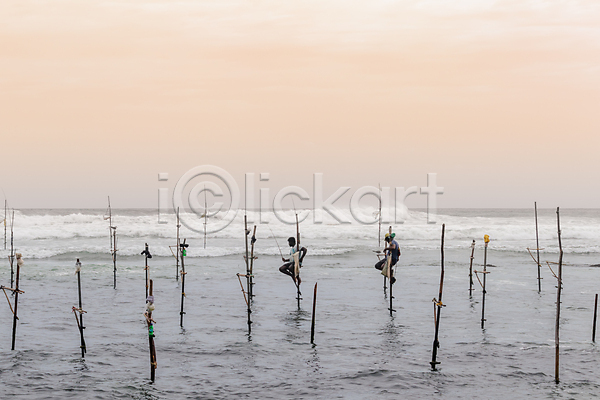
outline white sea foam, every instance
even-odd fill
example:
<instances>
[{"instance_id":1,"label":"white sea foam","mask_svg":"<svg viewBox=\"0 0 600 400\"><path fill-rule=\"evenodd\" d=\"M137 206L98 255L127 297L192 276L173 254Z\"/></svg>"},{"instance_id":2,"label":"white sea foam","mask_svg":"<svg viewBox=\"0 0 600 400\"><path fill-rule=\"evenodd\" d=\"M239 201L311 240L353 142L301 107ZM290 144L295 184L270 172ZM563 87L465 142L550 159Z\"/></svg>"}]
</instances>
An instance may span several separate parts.
<instances>
[{"instance_id":1,"label":"white sea foam","mask_svg":"<svg viewBox=\"0 0 600 400\"><path fill-rule=\"evenodd\" d=\"M391 225L403 249L418 250L439 248L441 222L446 224L446 248L468 248L474 238L480 246L485 233L491 236L490 248L500 251L525 252L527 247L536 248L533 214L527 210L461 210L438 214L436 224L428 224L426 211L407 211L404 223ZM14 242L17 249L31 258L43 258L76 253L108 254L109 244L108 221L103 218L103 210L26 210L15 212ZM171 256L169 246L175 243L175 215L162 216L168 222L160 225L156 213L148 210L115 210L112 223L117 227L119 256L138 256L145 242L150 244L152 253L157 256ZM341 224L326 213L323 223L315 223L311 212L300 224L302 244L309 246L311 254L319 255L340 254L377 247L378 223L368 225L357 223ZM194 214L182 214L181 238L185 238L192 245L188 251L189 257L217 257L239 254L244 251L243 232L243 213L241 210L232 223L224 229L207 235L207 249L203 248L203 220ZM600 250L600 210L567 210L561 221L563 246L566 253L594 253ZM287 237L297 235L295 226L281 222L272 214L262 215L269 223L257 223L256 255L276 255L280 252L274 237L283 251L287 253ZM539 224L540 245L547 252L554 253L558 251L556 222L554 213L547 210L540 215ZM376 209L366 207L360 211L364 218L376 215ZM208 220L208 224L216 224L224 215L218 214ZM0 254L5 258L9 250L1 250ZM383 223L382 235L390 224ZM193 226L200 229L192 230L187 226ZM293 218L293 212L288 212L288 216Z\"/></svg>"}]
</instances>

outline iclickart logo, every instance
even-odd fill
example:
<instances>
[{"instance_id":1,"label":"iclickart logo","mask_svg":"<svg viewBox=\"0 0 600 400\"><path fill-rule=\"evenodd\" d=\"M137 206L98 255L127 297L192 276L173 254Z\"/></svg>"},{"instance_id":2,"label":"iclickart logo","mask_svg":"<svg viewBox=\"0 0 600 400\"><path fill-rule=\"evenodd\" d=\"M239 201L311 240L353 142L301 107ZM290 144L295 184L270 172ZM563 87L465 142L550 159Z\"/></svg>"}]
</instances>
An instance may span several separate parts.
<instances>
[{"instance_id":1,"label":"iclickart logo","mask_svg":"<svg viewBox=\"0 0 600 400\"><path fill-rule=\"evenodd\" d=\"M300 223L312 215L313 223L322 225L327 215L339 224L348 224L403 223L406 217L405 201L409 195L419 194L427 197L427 223L432 224L436 223L437 196L444 193L444 187L437 187L437 173L427 173L427 186L393 187L361 186L353 192L347 205L348 210L343 210L335 204L353 188L346 186L340 187L325 199L323 187L323 173L314 173L312 196L303 188L298 186L287 186L280 189L272 196L268 183L270 179L270 173L259 173L259 181L262 187L258 191L259 205L255 204L256 192L256 173L246 173L244 181L244 204L241 208L240 187L231 174L222 168L211 165L195 166L183 174L177 181L170 196L168 187L158 187L158 223L167 223L166 215L179 211L181 223L190 229L199 232L214 233L226 228L235 218L239 210L245 210L249 223L268 224L273 215L280 221L287 224L295 224L297 212ZM361 211L360 201L367 196L372 196L378 204L378 211L368 216ZM286 198L295 205L295 198L302 206L290 213L290 207L284 208L283 203ZM164 184L169 181L169 173L158 173L158 181ZM310 207L306 207L306 202L311 202ZM209 217L211 224L205 223Z\"/></svg>"}]
</instances>

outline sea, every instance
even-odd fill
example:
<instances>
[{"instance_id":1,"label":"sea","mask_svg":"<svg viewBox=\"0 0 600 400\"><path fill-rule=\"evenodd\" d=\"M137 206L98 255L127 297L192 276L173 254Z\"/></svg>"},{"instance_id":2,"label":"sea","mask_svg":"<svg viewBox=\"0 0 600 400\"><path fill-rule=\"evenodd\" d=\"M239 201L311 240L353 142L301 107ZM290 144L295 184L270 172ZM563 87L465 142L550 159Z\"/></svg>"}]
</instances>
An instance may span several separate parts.
<instances>
[{"instance_id":1,"label":"sea","mask_svg":"<svg viewBox=\"0 0 600 400\"><path fill-rule=\"evenodd\" d=\"M600 397L600 352L592 337L596 293L600 292L600 209L559 209L563 255L559 361L559 383L555 383L556 326L559 243L556 208L539 208L538 215L541 281L538 277L535 213L532 209L440 209L432 224L425 210L407 210L402 223L341 224L331 217L317 224L310 212L298 224L302 244L308 251L301 270L300 302L294 281L277 270L289 253L287 238L297 236L297 227L272 216L248 215L251 238L256 224L254 251L254 284L250 330L243 288L247 283L235 275L246 273L244 211L240 211L224 229L212 231L221 218L218 213L206 219L191 213L181 213L180 239L187 242L184 327L180 327L181 281L170 246L176 245L176 215L158 215L155 209L112 209L112 224L117 227L117 285L113 286L113 267L106 210L74 209L34 209L14 210L13 247L25 260L20 272L16 350L11 350L13 318L9 303L15 301L9 290L0 302L0 397L20 399L453 399L590 399ZM390 311L390 290L375 265L383 236L390 226L401 248ZM148 330L143 314L146 302L145 244L153 257L148 260L148 274L153 281L155 310L156 380L151 383ZM87 354L81 358L79 329L71 308L79 303L75 260L79 259ZM0 284L11 286L9 223L5 250L4 232L0 230ZM435 328L434 303L439 297L443 255L444 276L436 370L431 367ZM487 273L484 324L481 328L484 260ZM311 344L311 321L315 299L315 332ZM470 269L475 270L472 288L470 292ZM363 214L374 216L378 210L366 209ZM486 251L483 235L490 237ZM446 232L442 249L442 223ZM475 245L471 264L472 241Z\"/></svg>"}]
</instances>

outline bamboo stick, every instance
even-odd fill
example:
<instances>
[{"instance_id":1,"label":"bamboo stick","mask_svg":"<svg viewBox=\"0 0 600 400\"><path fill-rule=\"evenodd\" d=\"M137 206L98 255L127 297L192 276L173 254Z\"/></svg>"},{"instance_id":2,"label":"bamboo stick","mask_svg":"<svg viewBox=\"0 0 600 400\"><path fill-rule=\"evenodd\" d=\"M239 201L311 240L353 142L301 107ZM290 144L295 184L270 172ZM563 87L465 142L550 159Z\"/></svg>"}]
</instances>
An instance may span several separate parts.
<instances>
[{"instance_id":1,"label":"bamboo stick","mask_svg":"<svg viewBox=\"0 0 600 400\"><path fill-rule=\"evenodd\" d=\"M536 233L536 249L537 253L538 285L538 292L541 292L541 274L540 253L539 238L538 227L538 223L537 206L537 202L534 202L535 217Z\"/></svg>"},{"instance_id":2,"label":"bamboo stick","mask_svg":"<svg viewBox=\"0 0 600 400\"><path fill-rule=\"evenodd\" d=\"M317 281L314 286L313 303L312 313L311 332L311 344L314 344L315 328L316 309L317 289Z\"/></svg>"},{"instance_id":3,"label":"bamboo stick","mask_svg":"<svg viewBox=\"0 0 600 400\"><path fill-rule=\"evenodd\" d=\"M436 370L436 365L441 363L437 361L437 351L440 346L439 343L439 330L441 314L441 309L445 306L442 302L443 289L444 275L444 248L445 228L445 224L442 224L441 249L441 272L440 279L439 292L438 299L433 298L434 306L435 330L432 354L432 360L430 363L433 370ZM435 311L437 306L437 312Z\"/></svg>"},{"instance_id":4,"label":"bamboo stick","mask_svg":"<svg viewBox=\"0 0 600 400\"><path fill-rule=\"evenodd\" d=\"M17 262L16 283L14 292L15 298L14 311L13 318L12 341L11 350L15 350L16 332L18 316L17 311L18 313L18 297L20 292L19 290L20 272L20 268L23 263L20 253L17 253L16 256Z\"/></svg>"},{"instance_id":5,"label":"bamboo stick","mask_svg":"<svg viewBox=\"0 0 600 400\"><path fill-rule=\"evenodd\" d=\"M184 311L184 300L186 296L185 291L185 278L187 273L185 270L185 265L184 260L187 253L188 244L186 244L186 239L185 238L180 245L181 257L181 277L182 287L181 297L180 320L180 327L183 328L183 321L185 312Z\"/></svg>"},{"instance_id":6,"label":"bamboo stick","mask_svg":"<svg viewBox=\"0 0 600 400\"><path fill-rule=\"evenodd\" d=\"M474 257L475 244L475 240L473 240L471 246L471 254L470 258L469 277L470 284L469 289L469 296L472 296L473 280L473 269L472 269Z\"/></svg>"},{"instance_id":7,"label":"bamboo stick","mask_svg":"<svg viewBox=\"0 0 600 400\"><path fill-rule=\"evenodd\" d=\"M596 326L597 318L598 298L598 294L596 294L595 297L594 314L593 321L592 338L592 342L596 343L595 342Z\"/></svg>"},{"instance_id":8,"label":"bamboo stick","mask_svg":"<svg viewBox=\"0 0 600 400\"><path fill-rule=\"evenodd\" d=\"M81 269L81 263L79 259L77 259L76 264L76 272L78 284L79 312L78 326L80 333L80 346L83 359L87 350L86 345L84 337L84 331L85 327L83 323L83 313L81 287L81 281L80 277ZM77 314L75 314L76 318L77 320Z\"/></svg>"},{"instance_id":9,"label":"bamboo stick","mask_svg":"<svg viewBox=\"0 0 600 400\"><path fill-rule=\"evenodd\" d=\"M487 252L489 240L489 236L484 234L484 245L485 243L484 252L484 268L483 272L482 299L482 312L481 325L481 329L484 329L485 321L486 321L485 316L485 300L487 292L486 289L487 266Z\"/></svg>"},{"instance_id":10,"label":"bamboo stick","mask_svg":"<svg viewBox=\"0 0 600 400\"><path fill-rule=\"evenodd\" d=\"M144 314L146 318L148 329L149 343L150 361L151 381L154 382L155 380L155 371L157 367L156 354L154 339L155 335L154 330L154 324L155 322L152 318L152 313L155 309L153 292L153 282L151 279L149 282L149 295L146 300L146 311Z\"/></svg>"},{"instance_id":11,"label":"bamboo stick","mask_svg":"<svg viewBox=\"0 0 600 400\"><path fill-rule=\"evenodd\" d=\"M562 280L562 271L563 253L561 235L560 218L559 207L557 207L557 226L559 249L558 274L557 277L558 282L557 287L557 296L556 307L557 305L555 328L555 382L559 384L559 370L560 348L559 332L560 326L560 306L561 302Z\"/></svg>"}]
</instances>

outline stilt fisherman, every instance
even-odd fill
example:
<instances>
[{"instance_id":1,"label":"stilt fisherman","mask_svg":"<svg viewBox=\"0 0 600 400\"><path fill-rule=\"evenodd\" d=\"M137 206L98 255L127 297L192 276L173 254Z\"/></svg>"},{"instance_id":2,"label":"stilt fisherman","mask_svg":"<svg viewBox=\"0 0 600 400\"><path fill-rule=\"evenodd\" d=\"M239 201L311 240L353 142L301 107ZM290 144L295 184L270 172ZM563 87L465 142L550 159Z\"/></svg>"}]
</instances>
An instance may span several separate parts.
<instances>
[{"instance_id":1,"label":"stilt fisherman","mask_svg":"<svg viewBox=\"0 0 600 400\"><path fill-rule=\"evenodd\" d=\"M293 236L288 238L288 243L290 247L290 257L291 258L287 259L282 256L282 260L284 263L279 269L279 271L291 277L296 285L296 286L300 285L301 281L299 274L299 269L302 265L302 262L308 250L304 247L301 247L300 250L297 250L296 245L296 240Z\"/></svg>"},{"instance_id":2,"label":"stilt fisherman","mask_svg":"<svg viewBox=\"0 0 600 400\"><path fill-rule=\"evenodd\" d=\"M399 245L395 239L395 233L385 233L385 241L388 245L383 250L383 252L386 256L375 264L375 268L383 272L381 273L387 276L387 271L383 271L383 269L386 264L388 257L392 257L391 258L390 268L394 266L398 261L401 254L399 247ZM393 275L393 268L390 272L391 280L391 284L395 283L396 279Z\"/></svg>"}]
</instances>

